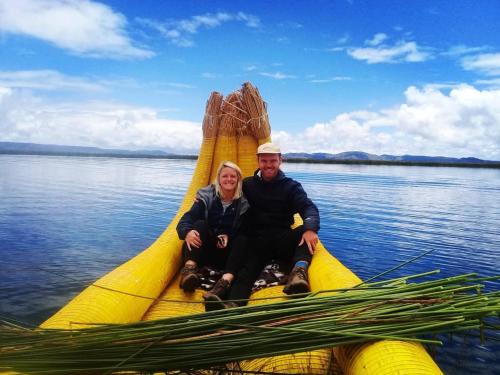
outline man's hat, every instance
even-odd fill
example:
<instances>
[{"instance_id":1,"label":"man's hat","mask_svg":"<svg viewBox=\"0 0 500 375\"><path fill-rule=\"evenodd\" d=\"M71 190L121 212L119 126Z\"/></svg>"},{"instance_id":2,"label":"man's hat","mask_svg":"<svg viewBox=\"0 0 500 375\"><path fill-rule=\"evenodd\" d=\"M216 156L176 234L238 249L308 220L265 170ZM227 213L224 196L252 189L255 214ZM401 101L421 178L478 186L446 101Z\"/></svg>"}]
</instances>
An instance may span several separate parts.
<instances>
[{"instance_id":1,"label":"man's hat","mask_svg":"<svg viewBox=\"0 0 500 375\"><path fill-rule=\"evenodd\" d=\"M279 146L276 145L270 142L266 143L265 143L259 146L257 150L257 155L262 154L281 154L281 150L280 150Z\"/></svg>"}]
</instances>

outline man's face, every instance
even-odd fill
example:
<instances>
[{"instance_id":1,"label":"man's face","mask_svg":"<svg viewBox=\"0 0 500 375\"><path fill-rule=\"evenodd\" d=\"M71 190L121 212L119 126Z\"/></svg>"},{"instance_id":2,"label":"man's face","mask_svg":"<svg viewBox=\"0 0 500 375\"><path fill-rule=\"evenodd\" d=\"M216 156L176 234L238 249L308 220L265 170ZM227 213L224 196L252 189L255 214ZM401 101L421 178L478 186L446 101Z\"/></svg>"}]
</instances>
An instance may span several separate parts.
<instances>
[{"instance_id":1,"label":"man's face","mask_svg":"<svg viewBox=\"0 0 500 375\"><path fill-rule=\"evenodd\" d=\"M282 159L280 154L258 154L258 165L261 172L261 176L264 181L269 181L275 178L278 174L280 165L281 165Z\"/></svg>"}]
</instances>

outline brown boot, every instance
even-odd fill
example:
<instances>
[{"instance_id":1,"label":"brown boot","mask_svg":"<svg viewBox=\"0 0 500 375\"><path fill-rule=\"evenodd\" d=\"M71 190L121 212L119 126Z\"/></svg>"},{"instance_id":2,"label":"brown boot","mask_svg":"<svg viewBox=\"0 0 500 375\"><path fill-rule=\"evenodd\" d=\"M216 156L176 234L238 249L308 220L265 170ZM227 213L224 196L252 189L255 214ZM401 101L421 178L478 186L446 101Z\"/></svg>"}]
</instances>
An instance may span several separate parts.
<instances>
[{"instance_id":1,"label":"brown boot","mask_svg":"<svg viewBox=\"0 0 500 375\"><path fill-rule=\"evenodd\" d=\"M182 268L181 272L181 276L180 287L182 289L186 292L194 292L195 289L200 286L200 279L197 273L197 267L192 265L187 265Z\"/></svg>"},{"instance_id":2,"label":"brown boot","mask_svg":"<svg viewBox=\"0 0 500 375\"><path fill-rule=\"evenodd\" d=\"M227 309L240 307L241 306L234 302L227 302L225 303L224 304L224 308Z\"/></svg>"},{"instance_id":3,"label":"brown boot","mask_svg":"<svg viewBox=\"0 0 500 375\"><path fill-rule=\"evenodd\" d=\"M288 278L288 281L286 285L283 290L284 293L290 295L292 294L307 293L310 291L308 280L307 271L305 268L296 266L292 270Z\"/></svg>"},{"instance_id":4,"label":"brown boot","mask_svg":"<svg viewBox=\"0 0 500 375\"><path fill-rule=\"evenodd\" d=\"M225 308L225 303L224 305L223 299L226 295L230 287L230 283L225 279L221 278L216 283L210 291L206 292L203 296L204 300L209 303L205 303L205 310L208 311L223 309Z\"/></svg>"}]
</instances>

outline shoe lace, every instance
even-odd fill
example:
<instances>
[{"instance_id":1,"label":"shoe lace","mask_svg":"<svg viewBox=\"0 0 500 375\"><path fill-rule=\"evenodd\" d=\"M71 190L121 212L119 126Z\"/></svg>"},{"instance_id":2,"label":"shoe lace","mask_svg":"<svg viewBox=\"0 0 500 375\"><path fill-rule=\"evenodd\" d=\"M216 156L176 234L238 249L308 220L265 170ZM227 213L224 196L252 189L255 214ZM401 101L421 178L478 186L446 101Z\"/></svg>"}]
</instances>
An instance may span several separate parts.
<instances>
[{"instance_id":1,"label":"shoe lace","mask_svg":"<svg viewBox=\"0 0 500 375\"><path fill-rule=\"evenodd\" d=\"M211 291L214 294L218 294L224 292L225 292L229 285L229 282L222 278L218 280L214 286Z\"/></svg>"},{"instance_id":2,"label":"shoe lace","mask_svg":"<svg viewBox=\"0 0 500 375\"><path fill-rule=\"evenodd\" d=\"M186 266L181 269L181 275L186 275L192 273L196 273L196 267L192 267Z\"/></svg>"},{"instance_id":3,"label":"shoe lace","mask_svg":"<svg viewBox=\"0 0 500 375\"><path fill-rule=\"evenodd\" d=\"M303 280L306 280L307 278L306 270L305 269L301 267L297 267L294 271L295 271L294 274L299 278Z\"/></svg>"}]
</instances>

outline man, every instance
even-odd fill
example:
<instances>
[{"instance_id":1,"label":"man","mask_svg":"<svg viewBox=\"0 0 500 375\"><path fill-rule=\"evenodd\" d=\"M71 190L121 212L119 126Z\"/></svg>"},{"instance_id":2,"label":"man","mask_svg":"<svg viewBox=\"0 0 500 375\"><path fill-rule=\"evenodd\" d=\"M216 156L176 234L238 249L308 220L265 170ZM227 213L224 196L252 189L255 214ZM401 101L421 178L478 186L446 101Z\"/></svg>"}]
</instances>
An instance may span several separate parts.
<instances>
[{"instance_id":1,"label":"man","mask_svg":"<svg viewBox=\"0 0 500 375\"><path fill-rule=\"evenodd\" d=\"M222 296L229 290L228 300L247 299L250 295L253 284L258 277L264 266L271 261L275 261L292 269L289 276L288 281L283 291L288 294L306 293L310 290L308 281L307 270L312 258L318 239L318 233L320 221L318 209L307 196L300 183L286 176L280 169L282 162L282 157L280 149L276 144L266 143L258 147L257 153L258 169L254 176L243 179L243 191L250 205L250 209L248 213L248 221L245 225L248 238L248 243L245 266L238 274L231 286L227 285L220 290L220 298L212 298L222 302ZM290 227L294 221L293 216L297 212L301 215L304 224L294 229ZM231 307L235 304L227 303L223 307Z\"/></svg>"}]
</instances>

